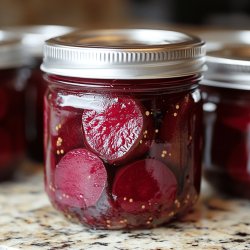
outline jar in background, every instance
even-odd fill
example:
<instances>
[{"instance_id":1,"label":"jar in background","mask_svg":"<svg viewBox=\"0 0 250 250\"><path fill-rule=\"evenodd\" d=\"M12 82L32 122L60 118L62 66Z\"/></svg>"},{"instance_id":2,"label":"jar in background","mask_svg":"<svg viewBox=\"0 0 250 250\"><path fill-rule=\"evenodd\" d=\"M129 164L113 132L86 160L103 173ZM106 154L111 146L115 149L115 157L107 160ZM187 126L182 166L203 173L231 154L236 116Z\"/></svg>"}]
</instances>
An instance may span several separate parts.
<instances>
[{"instance_id":1,"label":"jar in background","mask_svg":"<svg viewBox=\"0 0 250 250\"><path fill-rule=\"evenodd\" d=\"M19 163L23 158L25 154L25 145L24 112L25 108L24 93L26 82L29 75L29 70L25 67L28 63L28 59L21 45L21 41L12 37L10 34L0 31L0 181L5 180L11 177Z\"/></svg>"},{"instance_id":2,"label":"jar in background","mask_svg":"<svg viewBox=\"0 0 250 250\"><path fill-rule=\"evenodd\" d=\"M206 42L206 50L207 52L221 49L222 48L226 45L227 46L238 44L245 45L249 45L250 43L250 31L248 30L237 30L227 29L229 30L223 29L216 29L216 31L213 27L213 29L206 29L201 32L194 32Z\"/></svg>"},{"instance_id":3,"label":"jar in background","mask_svg":"<svg viewBox=\"0 0 250 250\"><path fill-rule=\"evenodd\" d=\"M73 31L73 28L65 26L49 25L34 25L32 26L18 26L6 28L7 31L12 33L20 38L28 54L31 59L30 63L30 67L31 73L27 83L26 92L25 94L26 98L26 128L27 152L29 157L34 160L42 162L43 160L43 98L46 88L40 67L42 62L43 46L44 42L49 38L65 34Z\"/></svg>"},{"instance_id":4,"label":"jar in background","mask_svg":"<svg viewBox=\"0 0 250 250\"><path fill-rule=\"evenodd\" d=\"M202 93L204 101L204 128L205 138L204 161L206 178L218 189L227 193L236 195L239 197L246 197L250 198L250 45L229 45L217 50L209 52L207 58L208 72L206 72L204 81L202 81Z\"/></svg>"},{"instance_id":5,"label":"jar in background","mask_svg":"<svg viewBox=\"0 0 250 250\"><path fill-rule=\"evenodd\" d=\"M79 32L46 41L42 70L47 73L48 90L45 99L45 147L46 153L45 184L47 193L53 205L67 217L93 228L115 229L120 228L150 228L169 221L187 212L196 201L200 190L201 168L201 96L197 88L204 66L204 43L198 38L174 31L152 30L98 30L100 31Z\"/></svg>"}]
</instances>

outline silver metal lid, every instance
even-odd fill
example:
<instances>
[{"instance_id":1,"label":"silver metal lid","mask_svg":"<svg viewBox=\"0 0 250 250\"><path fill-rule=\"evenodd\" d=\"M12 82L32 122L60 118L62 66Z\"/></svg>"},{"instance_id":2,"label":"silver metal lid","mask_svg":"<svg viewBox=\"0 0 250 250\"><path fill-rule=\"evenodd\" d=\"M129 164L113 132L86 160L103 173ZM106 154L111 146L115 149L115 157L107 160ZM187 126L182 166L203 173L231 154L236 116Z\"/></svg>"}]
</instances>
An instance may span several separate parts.
<instances>
[{"instance_id":1,"label":"silver metal lid","mask_svg":"<svg viewBox=\"0 0 250 250\"><path fill-rule=\"evenodd\" d=\"M25 50L22 46L21 40L12 35L8 32L2 31L0 31L0 69L5 69L17 67L22 66L28 64L29 60L29 59L26 54L27 54Z\"/></svg>"},{"instance_id":2,"label":"silver metal lid","mask_svg":"<svg viewBox=\"0 0 250 250\"><path fill-rule=\"evenodd\" d=\"M208 31L198 32L194 32L206 42L206 49L207 51L211 51L221 49L226 46L229 46L235 44L246 44L250 45L250 31L246 30L206 30Z\"/></svg>"},{"instance_id":3,"label":"silver metal lid","mask_svg":"<svg viewBox=\"0 0 250 250\"><path fill-rule=\"evenodd\" d=\"M16 36L21 38L23 45L27 47L28 49L28 53L35 57L42 57L43 53L43 46L45 41L53 37L63 35L67 33L71 32L75 30L73 27L54 25L33 25L31 26L22 26L6 27L5 30L12 33Z\"/></svg>"},{"instance_id":4,"label":"silver metal lid","mask_svg":"<svg viewBox=\"0 0 250 250\"><path fill-rule=\"evenodd\" d=\"M204 79L201 84L219 87L229 88L250 90L250 45L245 45L240 44L236 45L226 46L219 50L212 51L208 52L207 56L207 60L208 70L205 74Z\"/></svg>"},{"instance_id":5,"label":"silver metal lid","mask_svg":"<svg viewBox=\"0 0 250 250\"><path fill-rule=\"evenodd\" d=\"M142 29L125 29L121 30L101 30L81 32L81 31L48 40L44 47L44 60L41 69L50 74L75 77L105 79L144 79L165 78L195 74L204 71L205 55L205 44L199 38L175 31Z\"/></svg>"}]
</instances>

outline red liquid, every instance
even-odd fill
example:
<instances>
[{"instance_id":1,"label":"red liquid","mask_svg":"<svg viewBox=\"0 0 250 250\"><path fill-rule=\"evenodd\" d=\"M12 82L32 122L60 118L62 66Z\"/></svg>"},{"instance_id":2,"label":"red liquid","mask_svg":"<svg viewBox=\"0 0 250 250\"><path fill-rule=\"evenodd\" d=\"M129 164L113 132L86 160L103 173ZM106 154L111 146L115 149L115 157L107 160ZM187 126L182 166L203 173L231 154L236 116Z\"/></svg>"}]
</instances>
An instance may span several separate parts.
<instances>
[{"instance_id":1,"label":"red liquid","mask_svg":"<svg viewBox=\"0 0 250 250\"><path fill-rule=\"evenodd\" d=\"M28 156L34 160L42 162L43 160L43 102L43 98L47 87L45 82L43 78L43 75L40 69L41 59L36 59L32 68L31 69L31 74L28 80L26 91L26 128L27 146Z\"/></svg>"},{"instance_id":2,"label":"red liquid","mask_svg":"<svg viewBox=\"0 0 250 250\"><path fill-rule=\"evenodd\" d=\"M49 77L50 85L45 100L45 146L46 158L45 181L46 190L53 205L70 219L79 221L83 224L93 228L150 228L169 221L186 212L193 206L199 194L201 165L201 105L199 92L195 89L184 90L183 85L196 85L198 79L194 77L187 77L165 80L142 80L132 81L90 80ZM72 81L85 84L80 86L60 84L60 82ZM179 92L169 90L171 85L180 87Z\"/></svg>"},{"instance_id":3,"label":"red liquid","mask_svg":"<svg viewBox=\"0 0 250 250\"><path fill-rule=\"evenodd\" d=\"M25 116L24 111L25 107L24 100L24 92L25 82L29 73L24 69L10 69L8 70L0 70L0 137L0 181L5 180L11 177L19 162L24 156L25 150L25 139L24 118Z\"/></svg>"},{"instance_id":4,"label":"red liquid","mask_svg":"<svg viewBox=\"0 0 250 250\"><path fill-rule=\"evenodd\" d=\"M242 197L246 197L250 198L250 116L250 91L223 89L208 87L202 87L204 92L209 97L205 98L205 103L214 103L215 111L205 111L205 126L204 128L206 132L205 157L205 165L206 169L205 174L210 182L224 192Z\"/></svg>"}]
</instances>

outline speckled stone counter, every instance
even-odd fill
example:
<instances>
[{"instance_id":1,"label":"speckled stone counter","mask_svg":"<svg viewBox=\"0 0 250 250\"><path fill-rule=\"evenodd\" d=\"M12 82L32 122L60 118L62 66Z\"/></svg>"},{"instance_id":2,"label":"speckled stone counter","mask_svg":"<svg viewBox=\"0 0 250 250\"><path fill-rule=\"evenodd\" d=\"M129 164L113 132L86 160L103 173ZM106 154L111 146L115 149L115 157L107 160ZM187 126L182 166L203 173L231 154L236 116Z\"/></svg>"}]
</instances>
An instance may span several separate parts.
<instances>
[{"instance_id":1,"label":"speckled stone counter","mask_svg":"<svg viewBox=\"0 0 250 250\"><path fill-rule=\"evenodd\" d=\"M57 250L72 249L76 250L85 249L89 250L98 249L118 249L122 250L131 249L161 250L182 249L189 250L193 249L214 250L250 250L250 201L242 200L238 200L227 197L216 195L205 182L203 186L203 194L199 202L193 211L179 222L151 230L129 231L97 231L91 230L79 225L73 224L64 219L60 214L51 207L47 198L43 190L43 181L42 170L34 167L32 172L29 168L23 170L15 181L0 184L0 250L34 249Z\"/></svg>"}]
</instances>

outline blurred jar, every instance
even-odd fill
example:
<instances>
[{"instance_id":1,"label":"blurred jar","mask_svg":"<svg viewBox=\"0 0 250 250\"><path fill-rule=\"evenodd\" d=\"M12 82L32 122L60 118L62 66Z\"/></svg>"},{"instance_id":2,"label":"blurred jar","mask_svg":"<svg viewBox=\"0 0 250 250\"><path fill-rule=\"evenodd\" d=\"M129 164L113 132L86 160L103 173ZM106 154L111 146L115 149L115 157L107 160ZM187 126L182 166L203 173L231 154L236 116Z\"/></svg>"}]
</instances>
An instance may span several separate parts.
<instances>
[{"instance_id":1,"label":"blurred jar","mask_svg":"<svg viewBox=\"0 0 250 250\"><path fill-rule=\"evenodd\" d=\"M246 197L250 198L250 45L232 45L230 46L225 46L217 50L209 52L207 58L208 70L202 83L202 87L204 103L204 122L205 144L204 158L205 174L208 180L216 187L222 191L242 197Z\"/></svg>"},{"instance_id":2,"label":"blurred jar","mask_svg":"<svg viewBox=\"0 0 250 250\"><path fill-rule=\"evenodd\" d=\"M206 43L206 51L210 51L217 50L223 48L223 46L227 45L228 46L237 44L248 45L250 44L250 31L246 30L218 30L210 30L208 29L207 31L199 32L193 32L197 35L203 39Z\"/></svg>"},{"instance_id":3,"label":"blurred jar","mask_svg":"<svg viewBox=\"0 0 250 250\"><path fill-rule=\"evenodd\" d=\"M26 53L21 44L21 40L14 38L6 32L0 31L0 181L7 179L11 176L18 165L19 161L24 158L25 152L25 120L24 122L25 100L24 96L26 83L30 71L25 67L28 63L28 59Z\"/></svg>"},{"instance_id":4,"label":"blurred jar","mask_svg":"<svg viewBox=\"0 0 250 250\"><path fill-rule=\"evenodd\" d=\"M44 41L52 37L62 35L69 32L73 31L73 28L64 26L48 25L41 25L39 26L24 26L7 28L8 31L11 32L17 36L21 37L22 42L28 53L31 58L31 62L30 66L31 72L27 85L25 103L26 101L26 132L27 148L28 156L32 159L38 161L43 161L43 97L46 89L46 85L44 82L42 73L40 67L42 60L43 47Z\"/></svg>"}]
</instances>

